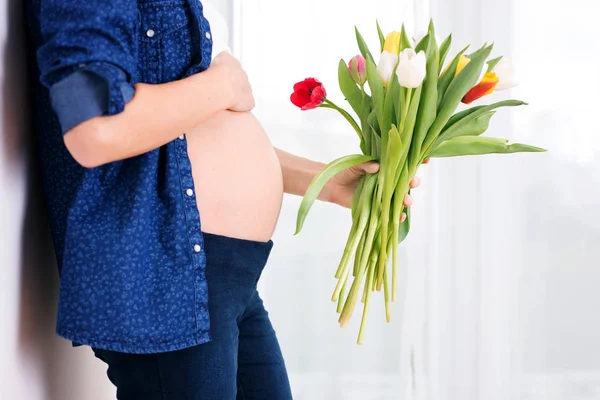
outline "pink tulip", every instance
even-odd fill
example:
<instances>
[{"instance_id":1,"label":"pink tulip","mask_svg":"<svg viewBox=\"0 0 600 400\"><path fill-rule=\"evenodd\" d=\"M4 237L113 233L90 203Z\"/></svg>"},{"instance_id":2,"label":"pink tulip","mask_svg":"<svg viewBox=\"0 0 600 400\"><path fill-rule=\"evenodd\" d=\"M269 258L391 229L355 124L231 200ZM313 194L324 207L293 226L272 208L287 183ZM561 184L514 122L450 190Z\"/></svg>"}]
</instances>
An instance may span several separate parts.
<instances>
[{"instance_id":1,"label":"pink tulip","mask_svg":"<svg viewBox=\"0 0 600 400\"><path fill-rule=\"evenodd\" d=\"M351 59L348 65L349 70L351 75L357 84L364 85L366 81L366 61L364 57L359 54Z\"/></svg>"}]
</instances>

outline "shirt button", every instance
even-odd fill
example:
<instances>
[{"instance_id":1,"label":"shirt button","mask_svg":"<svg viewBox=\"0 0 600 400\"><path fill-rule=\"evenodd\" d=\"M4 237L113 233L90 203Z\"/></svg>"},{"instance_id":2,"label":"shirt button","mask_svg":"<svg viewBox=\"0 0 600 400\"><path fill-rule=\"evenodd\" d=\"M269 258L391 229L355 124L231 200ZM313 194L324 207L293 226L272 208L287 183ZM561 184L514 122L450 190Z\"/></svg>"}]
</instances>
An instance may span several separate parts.
<instances>
[{"instance_id":1,"label":"shirt button","mask_svg":"<svg viewBox=\"0 0 600 400\"><path fill-rule=\"evenodd\" d=\"M189 188L186 190L186 194L191 197L193 194L193 190Z\"/></svg>"},{"instance_id":2,"label":"shirt button","mask_svg":"<svg viewBox=\"0 0 600 400\"><path fill-rule=\"evenodd\" d=\"M201 246L199 244L195 244L197 245L194 245L194 250L197 254L198 253L201 251Z\"/></svg>"},{"instance_id":3,"label":"shirt button","mask_svg":"<svg viewBox=\"0 0 600 400\"><path fill-rule=\"evenodd\" d=\"M205 35L206 39L210 40L211 39L211 35L210 32L206 32Z\"/></svg>"},{"instance_id":4,"label":"shirt button","mask_svg":"<svg viewBox=\"0 0 600 400\"><path fill-rule=\"evenodd\" d=\"M150 29L148 29L146 33L147 37L148 37L152 38L155 34L154 30Z\"/></svg>"},{"instance_id":5,"label":"shirt button","mask_svg":"<svg viewBox=\"0 0 600 400\"><path fill-rule=\"evenodd\" d=\"M185 138L185 137L183 134L180 136L179 137L180 140L184 140Z\"/></svg>"}]
</instances>

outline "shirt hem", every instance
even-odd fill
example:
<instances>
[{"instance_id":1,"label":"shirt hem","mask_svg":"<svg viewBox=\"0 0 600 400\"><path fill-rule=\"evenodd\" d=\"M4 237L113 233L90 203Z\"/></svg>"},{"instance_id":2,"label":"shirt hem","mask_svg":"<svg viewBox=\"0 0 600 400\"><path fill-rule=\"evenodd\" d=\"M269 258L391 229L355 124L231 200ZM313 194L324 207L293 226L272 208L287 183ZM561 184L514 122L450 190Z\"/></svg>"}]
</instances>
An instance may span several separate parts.
<instances>
[{"instance_id":1,"label":"shirt hem","mask_svg":"<svg viewBox=\"0 0 600 400\"><path fill-rule=\"evenodd\" d=\"M123 353L140 354L148 354L175 351L191 347L209 342L212 340L208 331L197 333L195 337L180 341L170 341L162 343L143 346L107 340L98 340L85 338L64 330L57 330L56 334L61 337L78 344L85 345L99 349L119 352Z\"/></svg>"}]
</instances>

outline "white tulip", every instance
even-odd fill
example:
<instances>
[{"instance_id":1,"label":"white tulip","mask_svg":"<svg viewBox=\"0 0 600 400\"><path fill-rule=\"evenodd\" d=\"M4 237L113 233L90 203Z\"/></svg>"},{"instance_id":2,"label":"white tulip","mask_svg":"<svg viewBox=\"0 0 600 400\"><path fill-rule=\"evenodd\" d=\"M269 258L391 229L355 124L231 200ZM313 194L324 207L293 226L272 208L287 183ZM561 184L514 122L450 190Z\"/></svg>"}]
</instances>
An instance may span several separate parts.
<instances>
[{"instance_id":1,"label":"white tulip","mask_svg":"<svg viewBox=\"0 0 600 400\"><path fill-rule=\"evenodd\" d=\"M390 53L386 51L383 51L380 57L380 60L377 69L385 86L388 85L395 68L398 62L398 56L394 54Z\"/></svg>"},{"instance_id":2,"label":"white tulip","mask_svg":"<svg viewBox=\"0 0 600 400\"><path fill-rule=\"evenodd\" d=\"M499 82L495 88L495 90L502 90L509 89L518 85L515 75L515 70L513 64L503 58L495 67L492 71L496 74Z\"/></svg>"},{"instance_id":3,"label":"white tulip","mask_svg":"<svg viewBox=\"0 0 600 400\"><path fill-rule=\"evenodd\" d=\"M420 86L425 78L426 74L426 56L423 50L417 54L412 48L407 48L400 53L399 62L396 72L400 85L407 88L416 88Z\"/></svg>"}]
</instances>

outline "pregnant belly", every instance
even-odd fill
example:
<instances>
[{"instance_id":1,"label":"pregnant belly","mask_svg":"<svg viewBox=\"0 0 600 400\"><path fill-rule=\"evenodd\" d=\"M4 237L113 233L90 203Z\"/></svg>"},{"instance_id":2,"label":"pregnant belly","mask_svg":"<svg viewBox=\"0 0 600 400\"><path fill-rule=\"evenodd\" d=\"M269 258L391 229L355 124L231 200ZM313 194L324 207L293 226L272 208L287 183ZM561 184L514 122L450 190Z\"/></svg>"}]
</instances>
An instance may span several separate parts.
<instances>
[{"instance_id":1,"label":"pregnant belly","mask_svg":"<svg viewBox=\"0 0 600 400\"><path fill-rule=\"evenodd\" d=\"M198 208L200 212L203 231L215 234L249 240L268 241L273 234L279 215L283 194L282 173L278 158L261 125L251 113L243 113L224 111L198 126L186 135L189 155L191 162Z\"/></svg>"}]
</instances>

